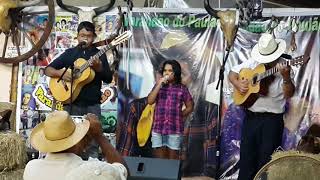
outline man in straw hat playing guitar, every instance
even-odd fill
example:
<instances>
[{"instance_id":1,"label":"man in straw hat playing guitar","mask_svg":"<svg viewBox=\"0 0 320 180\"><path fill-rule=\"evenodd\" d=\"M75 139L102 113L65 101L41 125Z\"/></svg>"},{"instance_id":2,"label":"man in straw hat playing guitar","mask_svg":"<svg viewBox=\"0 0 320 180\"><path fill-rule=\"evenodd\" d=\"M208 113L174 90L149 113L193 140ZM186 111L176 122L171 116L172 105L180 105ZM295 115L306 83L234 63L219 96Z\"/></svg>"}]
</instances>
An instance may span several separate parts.
<instances>
[{"instance_id":1,"label":"man in straw hat playing guitar","mask_svg":"<svg viewBox=\"0 0 320 180\"><path fill-rule=\"evenodd\" d=\"M45 121L37 125L33 130L31 134L31 143L34 148L42 152L46 152L47 156L43 159L36 159L31 161L26 165L24 173L24 180L60 180L69 179L65 177L71 177L67 174L74 170L78 172L78 175L86 175L87 171L80 172L75 169L85 166L89 169L95 169L90 167L98 163L103 169L98 169L93 173L97 176L108 174L108 176L115 180L123 180L127 178L128 170L125 162L121 156L103 135L102 128L97 116L89 113L85 117L82 122L75 123L67 111L56 111L49 114L48 115ZM94 139L100 147L104 156L105 162L98 162L95 160L83 161L80 156L83 152L90 141L90 139ZM92 163L92 161L96 161L96 163Z\"/></svg>"},{"instance_id":2,"label":"man in straw hat playing guitar","mask_svg":"<svg viewBox=\"0 0 320 180\"><path fill-rule=\"evenodd\" d=\"M272 34L263 33L258 42L253 48L251 54L251 59L248 60L239 65L232 67L228 77L235 89L234 98L236 105L237 97L246 96L252 85L260 77L255 77L250 80L240 76L241 72L248 68L253 69L262 64L265 69L279 72L271 76L260 82L260 90L253 102L240 104L246 106L246 116L243 122L242 129L240 153L240 170L238 180L252 180L259 169L270 160L272 154L281 144L282 134L284 126L283 116L286 99L292 97L295 91L295 87L292 80L293 76L290 66L286 65L283 63L278 63L286 49L286 44L284 40L280 39L275 39Z\"/></svg>"}]
</instances>

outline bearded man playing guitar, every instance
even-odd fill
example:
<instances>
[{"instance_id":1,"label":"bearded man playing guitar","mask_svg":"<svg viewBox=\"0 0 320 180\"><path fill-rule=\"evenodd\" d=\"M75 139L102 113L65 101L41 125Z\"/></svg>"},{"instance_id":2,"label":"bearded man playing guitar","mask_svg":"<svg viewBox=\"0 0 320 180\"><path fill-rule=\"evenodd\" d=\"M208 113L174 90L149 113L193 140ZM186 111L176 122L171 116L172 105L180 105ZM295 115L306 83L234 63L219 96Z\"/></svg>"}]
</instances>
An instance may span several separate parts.
<instances>
[{"instance_id":1,"label":"bearded man playing guitar","mask_svg":"<svg viewBox=\"0 0 320 180\"><path fill-rule=\"evenodd\" d=\"M237 66L232 67L228 77L234 88L234 96L246 96L251 86L255 87L254 83L261 77L253 75L253 79L247 79L241 76L241 71L245 68L249 68L253 69L262 64L268 73L275 73L272 71L278 71L281 73L276 73L260 82L260 90L258 93L254 93L256 96L255 101L245 108L246 112L246 116L243 122L242 129L240 153L240 170L238 180L252 180L260 168L270 160L272 154L281 144L283 128L284 128L283 116L286 99L293 96L295 88L292 78L294 77L290 67L284 63L280 63L281 56L286 49L286 44L284 40L280 39L276 39L270 34L264 33L252 50L250 59ZM272 69L270 72L267 70Z\"/></svg>"},{"instance_id":2,"label":"bearded man playing guitar","mask_svg":"<svg viewBox=\"0 0 320 180\"><path fill-rule=\"evenodd\" d=\"M88 70L91 75L91 79L78 91L73 91L78 96L72 96L71 100L64 102L64 110L68 111L70 115L77 115L82 116L88 113L92 113L100 117L101 115L100 99L102 94L101 89L102 81L109 84L112 80L113 73L111 71L105 55L106 54L102 54L99 59L96 55L99 51L96 47L92 46L92 44L96 36L95 29L94 25L91 22L85 21L79 24L77 31L78 33L77 38L78 42L78 46L68 49L45 68L45 74L52 78L58 78L63 75L61 82L70 82L72 78L70 71L66 71L64 75L64 69L74 65L74 72L77 68L75 61L81 57L86 63L90 58L90 63L88 63ZM88 152L89 157L98 158L98 146L93 145L89 147ZM70 88L66 87L67 92L61 92L61 94L69 95ZM70 105L69 105L72 100L72 109L70 113ZM56 87L50 87L51 89Z\"/></svg>"}]
</instances>

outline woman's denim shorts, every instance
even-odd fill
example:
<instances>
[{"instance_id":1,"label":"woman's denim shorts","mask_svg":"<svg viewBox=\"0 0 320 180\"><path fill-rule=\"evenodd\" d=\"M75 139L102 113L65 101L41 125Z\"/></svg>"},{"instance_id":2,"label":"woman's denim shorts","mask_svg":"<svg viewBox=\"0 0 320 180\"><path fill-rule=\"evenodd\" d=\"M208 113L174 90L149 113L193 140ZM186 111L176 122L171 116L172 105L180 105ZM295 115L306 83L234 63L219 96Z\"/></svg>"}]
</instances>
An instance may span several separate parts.
<instances>
[{"instance_id":1,"label":"woman's denim shorts","mask_svg":"<svg viewBox=\"0 0 320 180\"><path fill-rule=\"evenodd\" d=\"M181 145L183 140L183 135L179 134L162 135L158 133L152 132L151 143L152 141L152 148L156 148L166 146L171 149L174 150L179 150L181 149Z\"/></svg>"}]
</instances>

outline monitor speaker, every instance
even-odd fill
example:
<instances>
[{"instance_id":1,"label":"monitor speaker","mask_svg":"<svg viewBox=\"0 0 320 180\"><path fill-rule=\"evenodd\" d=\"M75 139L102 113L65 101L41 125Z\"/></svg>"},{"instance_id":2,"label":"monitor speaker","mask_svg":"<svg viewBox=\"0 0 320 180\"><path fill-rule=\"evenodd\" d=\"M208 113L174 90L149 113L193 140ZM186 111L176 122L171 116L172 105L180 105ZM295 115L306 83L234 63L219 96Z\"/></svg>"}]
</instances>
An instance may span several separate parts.
<instances>
[{"instance_id":1,"label":"monitor speaker","mask_svg":"<svg viewBox=\"0 0 320 180\"><path fill-rule=\"evenodd\" d=\"M130 173L130 177L128 177L128 180L181 180L180 165L181 165L180 160L173 160L163 159L153 158L133 157L129 157L129 156L124 158L128 166Z\"/></svg>"}]
</instances>

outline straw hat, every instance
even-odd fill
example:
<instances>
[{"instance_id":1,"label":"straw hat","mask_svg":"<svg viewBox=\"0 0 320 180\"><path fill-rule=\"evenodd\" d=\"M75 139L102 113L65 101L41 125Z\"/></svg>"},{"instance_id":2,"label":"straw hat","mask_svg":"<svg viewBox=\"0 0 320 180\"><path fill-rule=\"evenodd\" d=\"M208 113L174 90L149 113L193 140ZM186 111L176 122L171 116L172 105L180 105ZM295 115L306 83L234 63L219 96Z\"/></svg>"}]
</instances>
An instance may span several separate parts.
<instances>
[{"instance_id":1,"label":"straw hat","mask_svg":"<svg viewBox=\"0 0 320 180\"><path fill-rule=\"evenodd\" d=\"M286 48L286 44L284 40L280 39L275 39L273 36L273 35L267 33L263 33L259 39L258 43L254 46L251 53L251 57L256 61L260 63L269 63L277 59L285 52Z\"/></svg>"},{"instance_id":2,"label":"straw hat","mask_svg":"<svg viewBox=\"0 0 320 180\"><path fill-rule=\"evenodd\" d=\"M171 31L165 35L161 41L160 47L152 47L150 48L152 56L151 57L151 61L152 63L155 68L159 68L161 67L161 63L166 59L184 60L187 59L195 59L196 55L194 50L195 44L192 40L187 33L181 30L177 30L179 31Z\"/></svg>"},{"instance_id":3,"label":"straw hat","mask_svg":"<svg viewBox=\"0 0 320 180\"><path fill-rule=\"evenodd\" d=\"M161 44L160 49L167 49L174 46L188 42L190 40L186 32L182 31L171 31L173 32L169 32L164 38Z\"/></svg>"},{"instance_id":4,"label":"straw hat","mask_svg":"<svg viewBox=\"0 0 320 180\"><path fill-rule=\"evenodd\" d=\"M31 134L31 143L34 148L42 152L59 152L68 149L76 144L85 136L89 129L90 124L88 120L81 123L74 123L74 122L68 112L64 111L56 111L51 113L47 116L45 121L37 125L33 130Z\"/></svg>"}]
</instances>

